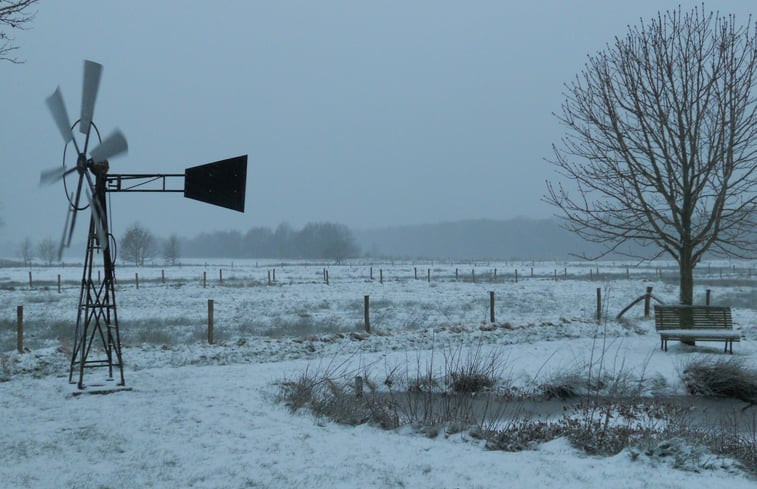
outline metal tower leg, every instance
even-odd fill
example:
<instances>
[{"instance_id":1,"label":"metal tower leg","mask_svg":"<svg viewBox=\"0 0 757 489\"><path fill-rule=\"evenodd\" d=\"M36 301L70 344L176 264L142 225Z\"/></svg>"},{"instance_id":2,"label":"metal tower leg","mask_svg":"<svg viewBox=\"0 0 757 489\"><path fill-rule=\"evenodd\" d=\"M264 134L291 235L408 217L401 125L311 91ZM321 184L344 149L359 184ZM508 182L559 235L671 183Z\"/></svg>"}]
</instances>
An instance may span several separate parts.
<instances>
[{"instance_id":1,"label":"metal tower leg","mask_svg":"<svg viewBox=\"0 0 757 489\"><path fill-rule=\"evenodd\" d=\"M78 371L78 389L85 389L84 376L85 368L108 367L109 380L113 380L113 368L118 367L120 378L120 385L125 385L119 328L115 296L114 281L115 274L109 247L103 249L98 241L94 216L90 224L75 332L75 341L70 365L69 382L73 384L74 372ZM93 280L95 254L103 254L102 278Z\"/></svg>"}]
</instances>

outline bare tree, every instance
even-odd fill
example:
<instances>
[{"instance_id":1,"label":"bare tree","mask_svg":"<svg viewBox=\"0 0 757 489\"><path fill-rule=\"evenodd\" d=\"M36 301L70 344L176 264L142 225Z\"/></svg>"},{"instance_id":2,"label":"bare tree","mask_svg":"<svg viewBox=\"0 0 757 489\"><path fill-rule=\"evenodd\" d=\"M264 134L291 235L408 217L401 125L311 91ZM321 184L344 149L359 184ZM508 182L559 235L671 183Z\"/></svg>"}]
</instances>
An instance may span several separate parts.
<instances>
[{"instance_id":1,"label":"bare tree","mask_svg":"<svg viewBox=\"0 0 757 489\"><path fill-rule=\"evenodd\" d=\"M15 39L7 32L10 30L24 30L30 25L36 13L30 11L32 7L39 0L0 0L0 60L18 64L22 61L11 55L19 48L14 43Z\"/></svg>"},{"instance_id":2,"label":"bare tree","mask_svg":"<svg viewBox=\"0 0 757 489\"><path fill-rule=\"evenodd\" d=\"M165 243L163 249L163 257L167 263L171 265L175 265L180 257L180 247L178 238L175 234L171 234Z\"/></svg>"},{"instance_id":3,"label":"bare tree","mask_svg":"<svg viewBox=\"0 0 757 489\"><path fill-rule=\"evenodd\" d=\"M734 17L704 12L703 8L682 12L680 7L630 29L599 53L589 57L583 71L567 87L561 114L555 115L566 128L566 136L553 147L557 172L575 184L575 191L548 181L545 201L557 207L567 228L592 241L604 244L605 253L623 250L623 244L633 240L652 247L654 256L669 255L678 262L680 273L680 303L693 303L693 271L705 252L748 257L755 253L754 229L757 212L757 105L753 91L757 61L757 25L738 26Z\"/></svg>"},{"instance_id":4,"label":"bare tree","mask_svg":"<svg viewBox=\"0 0 757 489\"><path fill-rule=\"evenodd\" d=\"M34 255L33 251L33 247L31 239L27 237L22 242L19 247L18 253L23 262L25 266L31 266Z\"/></svg>"},{"instance_id":5,"label":"bare tree","mask_svg":"<svg viewBox=\"0 0 757 489\"><path fill-rule=\"evenodd\" d=\"M151 233L144 228L140 224L136 223L128 228L120 244L120 250L123 260L133 262L138 266L143 266L145 259L151 257L153 253L154 243L154 239Z\"/></svg>"},{"instance_id":6,"label":"bare tree","mask_svg":"<svg viewBox=\"0 0 757 489\"><path fill-rule=\"evenodd\" d=\"M58 245L51 238L46 238L39 242L37 248L37 256L42 260L48 265L51 265L58 257Z\"/></svg>"}]
</instances>

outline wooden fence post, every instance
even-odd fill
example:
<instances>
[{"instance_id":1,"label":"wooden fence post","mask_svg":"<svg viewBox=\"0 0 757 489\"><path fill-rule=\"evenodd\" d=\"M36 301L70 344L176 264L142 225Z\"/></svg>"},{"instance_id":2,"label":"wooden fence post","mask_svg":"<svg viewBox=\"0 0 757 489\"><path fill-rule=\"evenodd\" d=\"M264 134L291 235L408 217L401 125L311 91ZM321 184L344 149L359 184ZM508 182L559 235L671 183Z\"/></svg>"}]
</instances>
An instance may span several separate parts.
<instances>
[{"instance_id":1,"label":"wooden fence post","mask_svg":"<svg viewBox=\"0 0 757 489\"><path fill-rule=\"evenodd\" d=\"M497 268L495 268L494 271L494 280L496 283L497 279Z\"/></svg>"},{"instance_id":2,"label":"wooden fence post","mask_svg":"<svg viewBox=\"0 0 757 489\"><path fill-rule=\"evenodd\" d=\"M61 293L61 276L59 273L57 276L57 289L58 293Z\"/></svg>"},{"instance_id":3,"label":"wooden fence post","mask_svg":"<svg viewBox=\"0 0 757 489\"><path fill-rule=\"evenodd\" d=\"M417 267L414 267L414 279L418 280L416 279L418 278L417 276Z\"/></svg>"},{"instance_id":4,"label":"wooden fence post","mask_svg":"<svg viewBox=\"0 0 757 489\"><path fill-rule=\"evenodd\" d=\"M326 285L329 285L329 270L327 269L325 269L325 281Z\"/></svg>"},{"instance_id":5,"label":"wooden fence post","mask_svg":"<svg viewBox=\"0 0 757 489\"><path fill-rule=\"evenodd\" d=\"M472 282L474 283L476 282L475 273L475 269L472 269Z\"/></svg>"},{"instance_id":6,"label":"wooden fence post","mask_svg":"<svg viewBox=\"0 0 757 489\"><path fill-rule=\"evenodd\" d=\"M360 398L363 397L363 380L362 376L356 376L355 379L355 391L356 397Z\"/></svg>"},{"instance_id":7,"label":"wooden fence post","mask_svg":"<svg viewBox=\"0 0 757 489\"><path fill-rule=\"evenodd\" d=\"M380 283L383 284L383 269L380 269Z\"/></svg>"},{"instance_id":8,"label":"wooden fence post","mask_svg":"<svg viewBox=\"0 0 757 489\"><path fill-rule=\"evenodd\" d=\"M710 289L706 289L706 305L710 305L711 294L711 290Z\"/></svg>"},{"instance_id":9,"label":"wooden fence post","mask_svg":"<svg viewBox=\"0 0 757 489\"><path fill-rule=\"evenodd\" d=\"M161 283L164 284L165 284L165 273L163 268L161 271Z\"/></svg>"},{"instance_id":10,"label":"wooden fence post","mask_svg":"<svg viewBox=\"0 0 757 489\"><path fill-rule=\"evenodd\" d=\"M222 285L223 285L223 278L222 269L219 269L219 284Z\"/></svg>"},{"instance_id":11,"label":"wooden fence post","mask_svg":"<svg viewBox=\"0 0 757 489\"><path fill-rule=\"evenodd\" d=\"M596 313L597 323L601 322L601 313L602 309L601 298L601 288L597 288L596 291Z\"/></svg>"},{"instance_id":12,"label":"wooden fence post","mask_svg":"<svg viewBox=\"0 0 757 489\"><path fill-rule=\"evenodd\" d=\"M515 271L515 283L518 283L518 272L516 268Z\"/></svg>"},{"instance_id":13,"label":"wooden fence post","mask_svg":"<svg viewBox=\"0 0 757 489\"><path fill-rule=\"evenodd\" d=\"M493 323L495 322L495 295L494 291L490 291L489 293L490 297L490 322Z\"/></svg>"},{"instance_id":14,"label":"wooden fence post","mask_svg":"<svg viewBox=\"0 0 757 489\"><path fill-rule=\"evenodd\" d=\"M458 281L459 271L457 267L455 270L455 281Z\"/></svg>"},{"instance_id":15,"label":"wooden fence post","mask_svg":"<svg viewBox=\"0 0 757 489\"><path fill-rule=\"evenodd\" d=\"M17 308L17 349L18 353L24 353L23 340L23 305L19 305Z\"/></svg>"},{"instance_id":16,"label":"wooden fence post","mask_svg":"<svg viewBox=\"0 0 757 489\"><path fill-rule=\"evenodd\" d=\"M208 343L213 345L214 321L214 302L211 298L208 301Z\"/></svg>"},{"instance_id":17,"label":"wooden fence post","mask_svg":"<svg viewBox=\"0 0 757 489\"><path fill-rule=\"evenodd\" d=\"M207 272L203 271L203 288L206 288L206 284L207 280L206 273Z\"/></svg>"},{"instance_id":18,"label":"wooden fence post","mask_svg":"<svg viewBox=\"0 0 757 489\"><path fill-rule=\"evenodd\" d=\"M626 267L626 278L629 279L630 279L630 274L629 267Z\"/></svg>"},{"instance_id":19,"label":"wooden fence post","mask_svg":"<svg viewBox=\"0 0 757 489\"><path fill-rule=\"evenodd\" d=\"M269 269L267 272L267 282L270 287L271 284L271 272Z\"/></svg>"},{"instance_id":20,"label":"wooden fence post","mask_svg":"<svg viewBox=\"0 0 757 489\"><path fill-rule=\"evenodd\" d=\"M431 279L430 281L431 276L430 273L430 269L431 268L427 269L427 282L430 283Z\"/></svg>"},{"instance_id":21,"label":"wooden fence post","mask_svg":"<svg viewBox=\"0 0 757 489\"><path fill-rule=\"evenodd\" d=\"M651 296L653 288L654 287L648 286L646 289L646 291L644 303L644 317L649 319L650 315L650 310Z\"/></svg>"},{"instance_id":22,"label":"wooden fence post","mask_svg":"<svg viewBox=\"0 0 757 489\"><path fill-rule=\"evenodd\" d=\"M275 284L276 281L276 271L275 267L272 271L272 279Z\"/></svg>"},{"instance_id":23,"label":"wooden fence post","mask_svg":"<svg viewBox=\"0 0 757 489\"><path fill-rule=\"evenodd\" d=\"M136 289L139 289L139 277L138 273L135 272L135 281Z\"/></svg>"},{"instance_id":24,"label":"wooden fence post","mask_svg":"<svg viewBox=\"0 0 757 489\"><path fill-rule=\"evenodd\" d=\"M30 289L33 288L32 273L31 271L28 272L29 280L29 287Z\"/></svg>"},{"instance_id":25,"label":"wooden fence post","mask_svg":"<svg viewBox=\"0 0 757 489\"><path fill-rule=\"evenodd\" d=\"M554 273L554 281L557 281L557 271L555 268Z\"/></svg>"},{"instance_id":26,"label":"wooden fence post","mask_svg":"<svg viewBox=\"0 0 757 489\"><path fill-rule=\"evenodd\" d=\"M370 270L370 280L373 280L373 268L371 265Z\"/></svg>"},{"instance_id":27,"label":"wooden fence post","mask_svg":"<svg viewBox=\"0 0 757 489\"><path fill-rule=\"evenodd\" d=\"M371 331L370 321L369 304L369 295L365 295L364 298L364 319L365 331L368 333L372 332Z\"/></svg>"},{"instance_id":28,"label":"wooden fence post","mask_svg":"<svg viewBox=\"0 0 757 489\"><path fill-rule=\"evenodd\" d=\"M565 267L564 270L564 278L567 279L567 267Z\"/></svg>"}]
</instances>

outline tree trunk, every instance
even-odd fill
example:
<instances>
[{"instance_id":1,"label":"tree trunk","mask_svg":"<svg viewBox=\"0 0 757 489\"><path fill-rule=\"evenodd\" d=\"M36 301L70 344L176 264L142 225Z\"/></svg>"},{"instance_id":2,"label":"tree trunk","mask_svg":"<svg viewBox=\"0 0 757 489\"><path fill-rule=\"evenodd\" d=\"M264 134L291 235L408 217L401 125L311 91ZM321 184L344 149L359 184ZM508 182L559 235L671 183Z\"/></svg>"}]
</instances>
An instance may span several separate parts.
<instances>
[{"instance_id":1,"label":"tree trunk","mask_svg":"<svg viewBox=\"0 0 757 489\"><path fill-rule=\"evenodd\" d=\"M693 304L693 289L694 285L693 276L693 272L694 266L690 258L682 256L679 262L680 286L680 293L679 300L680 304L691 305Z\"/></svg>"},{"instance_id":2,"label":"tree trunk","mask_svg":"<svg viewBox=\"0 0 757 489\"><path fill-rule=\"evenodd\" d=\"M693 304L693 285L694 287L693 274L694 265L691 256L691 251L687 252L682 252L679 261L680 287L680 296L679 300L680 304L691 305ZM695 346L695 340L682 340L681 343L686 345ZM681 320L689 322L693 321L693 318L686 318L682 313Z\"/></svg>"}]
</instances>

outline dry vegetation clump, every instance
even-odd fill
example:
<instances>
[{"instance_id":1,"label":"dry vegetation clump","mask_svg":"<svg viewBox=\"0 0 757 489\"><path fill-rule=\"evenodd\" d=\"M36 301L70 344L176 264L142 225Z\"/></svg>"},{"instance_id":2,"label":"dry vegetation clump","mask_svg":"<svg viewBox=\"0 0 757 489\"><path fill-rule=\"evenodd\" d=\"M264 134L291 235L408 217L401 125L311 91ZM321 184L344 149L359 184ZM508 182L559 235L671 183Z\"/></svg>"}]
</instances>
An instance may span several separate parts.
<instances>
[{"instance_id":1,"label":"dry vegetation clump","mask_svg":"<svg viewBox=\"0 0 757 489\"><path fill-rule=\"evenodd\" d=\"M464 394L476 393L492 389L501 378L507 362L500 349L493 349L485 352L482 347L483 336L481 337L478 344L473 348L464 349L462 343L456 347L444 350L444 366L446 382L452 392Z\"/></svg>"},{"instance_id":2,"label":"dry vegetation clump","mask_svg":"<svg viewBox=\"0 0 757 489\"><path fill-rule=\"evenodd\" d=\"M583 374L578 369L558 375L538 387L542 398L563 399L575 397L583 400L557 418L545 419L519 416L514 400L535 399L526 392L517 398L499 396L493 387L502 383L501 375L506 363L497 351L484 354L479 346L466 350L458 348L445 350L441 369L434 367L433 354L425 365L418 358L415 376L398 367L390 369L380 390L367 371L327 370L323 373L305 372L293 380L280 383L279 398L293 411L306 408L316 415L347 425L372 424L388 430L408 424L426 436L435 437L444 432L448 435L467 430L470 436L484 441L489 450L518 451L533 449L540 444L564 437L576 448L592 455L613 456L626 449L633 460L641 456L670 461L676 469L698 471L722 467L736 467L757 475L757 411L751 430L746 433L736 425L706 430L691 424L686 408L639 395L647 380L632 374L621 363L617 368L601 371L588 367ZM685 367L684 373L690 393L736 397L754 393L756 375L737 361L728 359L711 362L694 361Z\"/></svg>"},{"instance_id":3,"label":"dry vegetation clump","mask_svg":"<svg viewBox=\"0 0 757 489\"><path fill-rule=\"evenodd\" d=\"M538 445L555 439L565 435L560 423L531 419L520 419L509 422L504 428L497 430L489 430L471 433L476 437L486 440L485 447L490 450L499 450L513 452L533 449Z\"/></svg>"},{"instance_id":4,"label":"dry vegetation clump","mask_svg":"<svg viewBox=\"0 0 757 489\"><path fill-rule=\"evenodd\" d=\"M556 420L516 419L507 422L502 429L490 429L482 433L480 437L487 441L486 447L493 450L516 451L531 449L539 444L563 437L568 439L573 446L591 455L614 455L629 447L637 445L648 439L665 438L680 430L681 411L668 405L647 401L636 400L631 402L616 400L588 400L577 405L573 411L565 414Z\"/></svg>"},{"instance_id":5,"label":"dry vegetation clump","mask_svg":"<svg viewBox=\"0 0 757 489\"><path fill-rule=\"evenodd\" d=\"M757 476L757 413L753 412L751 422L751 431L747 432L740 431L736 425L730 426L723 426L718 430L713 430L702 435L704 443L715 453L730 457L736 460L741 464L741 468Z\"/></svg>"},{"instance_id":6,"label":"dry vegetation clump","mask_svg":"<svg viewBox=\"0 0 757 489\"><path fill-rule=\"evenodd\" d=\"M357 384L347 385L345 374L337 375L327 372L320 374L306 370L298 378L280 382L278 398L293 412L305 408L310 410L314 415L327 418L338 423L353 426L368 423L379 426L384 429L394 429L400 425L396 407L391 399L377 394L375 384L369 381L359 383L368 387L368 393L358 389Z\"/></svg>"},{"instance_id":7,"label":"dry vegetation clump","mask_svg":"<svg viewBox=\"0 0 757 489\"><path fill-rule=\"evenodd\" d=\"M690 362L683 367L681 374L681 378L689 394L713 397L724 397L738 399L753 403L757 403L757 371L744 365L743 360L732 358L711 360L700 358Z\"/></svg>"},{"instance_id":8,"label":"dry vegetation clump","mask_svg":"<svg viewBox=\"0 0 757 489\"><path fill-rule=\"evenodd\" d=\"M558 375L538 385L536 390L543 398L548 400L555 399L560 399L562 400L575 398L580 394L582 387L586 385L587 380L580 376L579 372L571 372Z\"/></svg>"}]
</instances>

